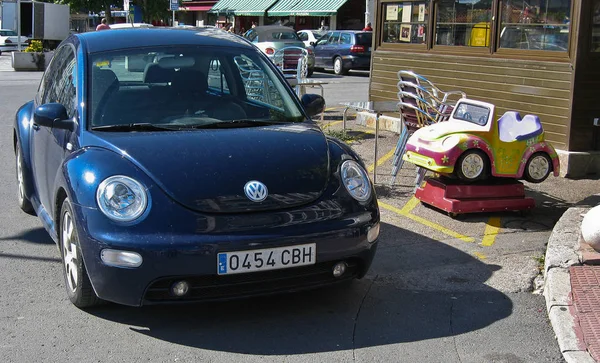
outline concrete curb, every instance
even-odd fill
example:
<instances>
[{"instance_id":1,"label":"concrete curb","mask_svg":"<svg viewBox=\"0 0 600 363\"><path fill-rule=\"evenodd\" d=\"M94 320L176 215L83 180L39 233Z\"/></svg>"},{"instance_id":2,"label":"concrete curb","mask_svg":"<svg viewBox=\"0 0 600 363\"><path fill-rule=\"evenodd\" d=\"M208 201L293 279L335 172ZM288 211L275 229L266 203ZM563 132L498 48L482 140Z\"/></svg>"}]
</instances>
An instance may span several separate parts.
<instances>
[{"instance_id":1,"label":"concrete curb","mask_svg":"<svg viewBox=\"0 0 600 363\"><path fill-rule=\"evenodd\" d=\"M574 307L572 303L570 277L568 267L581 263L578 256L580 227L583 214L590 208L582 208L574 207L568 209L561 217L555 226L549 239L545 259L544 274L545 278L544 287L544 296L546 301L547 311L557 339L561 352L568 363L596 363L587 350L583 341L579 338L577 333L580 329L573 312Z\"/></svg>"}]
</instances>

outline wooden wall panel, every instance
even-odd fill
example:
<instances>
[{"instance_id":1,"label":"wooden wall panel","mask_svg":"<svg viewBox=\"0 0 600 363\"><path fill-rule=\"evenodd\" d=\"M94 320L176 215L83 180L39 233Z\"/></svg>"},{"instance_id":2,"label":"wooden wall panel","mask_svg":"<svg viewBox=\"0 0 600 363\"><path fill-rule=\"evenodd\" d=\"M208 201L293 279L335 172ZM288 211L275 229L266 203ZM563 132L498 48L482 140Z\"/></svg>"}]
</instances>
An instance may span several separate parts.
<instances>
[{"instance_id":1,"label":"wooden wall panel","mask_svg":"<svg viewBox=\"0 0 600 363\"><path fill-rule=\"evenodd\" d=\"M508 110L516 110L524 114L537 114L543 123L547 138L557 148L567 150L571 110L571 83L573 79L572 63L567 62L529 61L490 57L452 56L430 53L388 51L379 49L373 55L369 95L371 100L397 100L397 70L411 70L426 77L443 90L462 90L471 98L493 103L497 108L497 116Z\"/></svg>"}]
</instances>

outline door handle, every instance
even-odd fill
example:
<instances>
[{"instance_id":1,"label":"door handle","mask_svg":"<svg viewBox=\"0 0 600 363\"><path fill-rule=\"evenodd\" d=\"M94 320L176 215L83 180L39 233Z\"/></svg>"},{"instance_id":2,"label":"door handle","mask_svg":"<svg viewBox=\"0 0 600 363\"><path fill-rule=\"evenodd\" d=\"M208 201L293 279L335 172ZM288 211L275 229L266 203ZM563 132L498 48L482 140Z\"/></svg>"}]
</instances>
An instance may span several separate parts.
<instances>
[{"instance_id":1,"label":"door handle","mask_svg":"<svg viewBox=\"0 0 600 363\"><path fill-rule=\"evenodd\" d=\"M34 123L33 122L32 127L33 129L37 131L38 130L40 129L40 126Z\"/></svg>"}]
</instances>

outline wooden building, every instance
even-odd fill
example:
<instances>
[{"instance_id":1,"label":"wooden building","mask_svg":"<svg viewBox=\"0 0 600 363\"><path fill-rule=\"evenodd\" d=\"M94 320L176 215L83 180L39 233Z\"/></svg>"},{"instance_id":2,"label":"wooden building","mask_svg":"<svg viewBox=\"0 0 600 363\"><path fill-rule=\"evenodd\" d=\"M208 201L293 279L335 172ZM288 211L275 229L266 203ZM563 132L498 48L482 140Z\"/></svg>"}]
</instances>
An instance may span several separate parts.
<instances>
[{"instance_id":1,"label":"wooden building","mask_svg":"<svg viewBox=\"0 0 600 363\"><path fill-rule=\"evenodd\" d=\"M376 0L375 13L376 24L373 48L369 94L371 100L397 100L397 70L411 70L428 78L444 90L462 90L471 98L494 103L497 107L498 117L507 110L515 110L525 114L537 114L543 123L547 138L560 152L563 175L579 177L600 172L600 56L600 0L422 0L410 1Z\"/></svg>"}]
</instances>

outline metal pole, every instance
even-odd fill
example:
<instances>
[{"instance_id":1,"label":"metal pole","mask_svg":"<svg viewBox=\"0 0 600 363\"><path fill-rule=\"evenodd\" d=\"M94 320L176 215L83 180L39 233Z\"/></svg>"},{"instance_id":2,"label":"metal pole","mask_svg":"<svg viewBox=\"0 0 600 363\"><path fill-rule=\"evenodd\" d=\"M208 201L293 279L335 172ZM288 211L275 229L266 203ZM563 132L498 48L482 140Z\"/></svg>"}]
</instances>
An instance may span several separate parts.
<instances>
[{"instance_id":1,"label":"metal pole","mask_svg":"<svg viewBox=\"0 0 600 363\"><path fill-rule=\"evenodd\" d=\"M175 27L175 12L173 9L172 14L172 26Z\"/></svg>"},{"instance_id":2,"label":"metal pole","mask_svg":"<svg viewBox=\"0 0 600 363\"><path fill-rule=\"evenodd\" d=\"M17 24L17 33L18 37L17 41L18 45L18 50L20 53L22 49L21 46L21 39L20 41L21 35L21 13L20 0L17 0Z\"/></svg>"}]
</instances>

